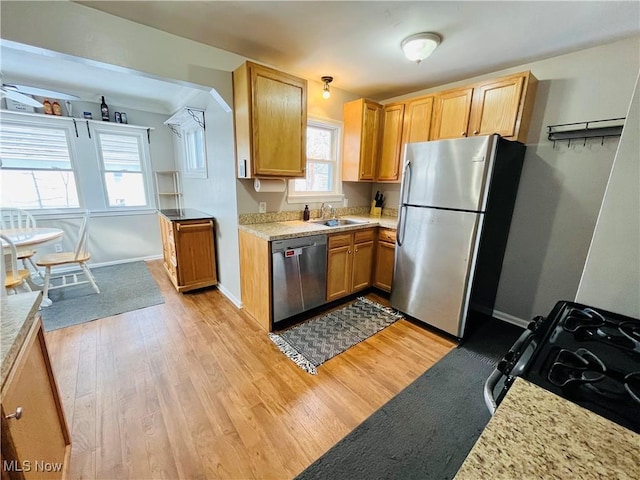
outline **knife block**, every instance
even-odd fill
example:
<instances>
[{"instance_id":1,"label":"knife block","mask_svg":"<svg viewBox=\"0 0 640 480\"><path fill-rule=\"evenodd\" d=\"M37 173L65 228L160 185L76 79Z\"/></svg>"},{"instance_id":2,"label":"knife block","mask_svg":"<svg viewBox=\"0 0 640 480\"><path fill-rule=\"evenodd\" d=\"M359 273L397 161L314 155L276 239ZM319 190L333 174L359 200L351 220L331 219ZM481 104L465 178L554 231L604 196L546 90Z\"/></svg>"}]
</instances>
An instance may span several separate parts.
<instances>
[{"instance_id":1,"label":"knife block","mask_svg":"<svg viewBox=\"0 0 640 480\"><path fill-rule=\"evenodd\" d=\"M382 207L377 207L375 206L375 202L372 202L371 208L370 211L370 216L373 217L381 217L381 215Z\"/></svg>"}]
</instances>

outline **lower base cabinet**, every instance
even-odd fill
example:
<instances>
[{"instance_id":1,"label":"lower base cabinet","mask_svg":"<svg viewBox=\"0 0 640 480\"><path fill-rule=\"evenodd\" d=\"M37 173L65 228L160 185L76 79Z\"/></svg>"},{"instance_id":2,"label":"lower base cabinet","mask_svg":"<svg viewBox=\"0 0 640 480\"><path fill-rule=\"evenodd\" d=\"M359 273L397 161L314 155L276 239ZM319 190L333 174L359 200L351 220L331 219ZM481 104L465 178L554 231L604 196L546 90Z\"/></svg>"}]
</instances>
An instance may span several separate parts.
<instances>
[{"instance_id":1,"label":"lower base cabinet","mask_svg":"<svg viewBox=\"0 0 640 480\"><path fill-rule=\"evenodd\" d=\"M375 270L373 285L383 291L390 292L393 279L395 252L395 247L396 231L394 230L381 228L378 233Z\"/></svg>"},{"instance_id":2,"label":"lower base cabinet","mask_svg":"<svg viewBox=\"0 0 640 480\"><path fill-rule=\"evenodd\" d=\"M164 266L176 290L180 292L216 285L217 281L215 253L214 226L214 219L182 220L170 220L160 214L160 227L163 245L163 260Z\"/></svg>"},{"instance_id":3,"label":"lower base cabinet","mask_svg":"<svg viewBox=\"0 0 640 480\"><path fill-rule=\"evenodd\" d=\"M49 359L40 318L38 318L32 327L2 388L1 422L2 432L2 479L59 479L65 477L71 446L71 441L58 390Z\"/></svg>"},{"instance_id":4,"label":"lower base cabinet","mask_svg":"<svg viewBox=\"0 0 640 480\"><path fill-rule=\"evenodd\" d=\"M327 279L327 301L332 301L364 289L371 286L373 267L374 243L374 235L375 229L357 230L352 233L342 233L328 236Z\"/></svg>"}]
</instances>

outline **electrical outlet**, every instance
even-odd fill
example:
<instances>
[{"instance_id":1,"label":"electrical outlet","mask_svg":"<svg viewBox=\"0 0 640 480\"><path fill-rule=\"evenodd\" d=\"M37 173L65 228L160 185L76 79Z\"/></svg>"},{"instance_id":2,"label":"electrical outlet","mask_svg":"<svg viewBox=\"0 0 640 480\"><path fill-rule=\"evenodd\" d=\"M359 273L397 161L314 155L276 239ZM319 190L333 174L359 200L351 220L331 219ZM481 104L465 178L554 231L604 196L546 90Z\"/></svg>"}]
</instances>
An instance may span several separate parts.
<instances>
[{"instance_id":1,"label":"electrical outlet","mask_svg":"<svg viewBox=\"0 0 640 480\"><path fill-rule=\"evenodd\" d=\"M266 202L259 202L259 213L266 213L267 207L267 206Z\"/></svg>"},{"instance_id":2,"label":"electrical outlet","mask_svg":"<svg viewBox=\"0 0 640 480\"><path fill-rule=\"evenodd\" d=\"M56 254L57 253L59 253L63 251L61 243L56 243L54 246Z\"/></svg>"},{"instance_id":3,"label":"electrical outlet","mask_svg":"<svg viewBox=\"0 0 640 480\"><path fill-rule=\"evenodd\" d=\"M343 200L343 207L348 207L348 202L349 204L348 198L345 197Z\"/></svg>"}]
</instances>

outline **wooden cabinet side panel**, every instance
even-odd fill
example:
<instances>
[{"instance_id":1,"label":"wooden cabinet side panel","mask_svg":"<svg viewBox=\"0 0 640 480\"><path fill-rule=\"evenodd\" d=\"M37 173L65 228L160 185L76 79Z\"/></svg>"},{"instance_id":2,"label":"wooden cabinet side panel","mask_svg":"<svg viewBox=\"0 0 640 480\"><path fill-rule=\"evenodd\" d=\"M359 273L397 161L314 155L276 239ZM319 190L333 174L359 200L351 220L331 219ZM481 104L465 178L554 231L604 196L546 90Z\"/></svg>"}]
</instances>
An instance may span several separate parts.
<instances>
[{"instance_id":1,"label":"wooden cabinet side panel","mask_svg":"<svg viewBox=\"0 0 640 480\"><path fill-rule=\"evenodd\" d=\"M252 93L254 175L259 176L294 177L304 176L306 163L306 81L265 68L251 67Z\"/></svg>"},{"instance_id":2,"label":"wooden cabinet side panel","mask_svg":"<svg viewBox=\"0 0 640 480\"><path fill-rule=\"evenodd\" d=\"M181 287L215 285L217 282L215 256L215 247L213 233L213 220L204 222L176 222L175 226L176 244L176 252L178 267L178 282Z\"/></svg>"},{"instance_id":3,"label":"wooden cabinet side panel","mask_svg":"<svg viewBox=\"0 0 640 480\"><path fill-rule=\"evenodd\" d=\"M524 79L521 74L496 81L488 82L477 86L474 90L473 106L469 122L468 135L485 135L497 133L506 138L514 137L517 131L516 126L519 115Z\"/></svg>"},{"instance_id":4,"label":"wooden cabinet side panel","mask_svg":"<svg viewBox=\"0 0 640 480\"><path fill-rule=\"evenodd\" d=\"M377 178L378 181L398 181L400 176L399 172L400 158L402 142L402 131L405 108L404 104L393 104L384 106L382 126L382 135Z\"/></svg>"},{"instance_id":5,"label":"wooden cabinet side panel","mask_svg":"<svg viewBox=\"0 0 640 480\"><path fill-rule=\"evenodd\" d=\"M514 139L525 144L528 142L528 135L537 91L538 81L530 72L525 72L525 79L520 107L518 117L516 124L516 135Z\"/></svg>"},{"instance_id":6,"label":"wooden cabinet side panel","mask_svg":"<svg viewBox=\"0 0 640 480\"><path fill-rule=\"evenodd\" d=\"M46 348L41 321L37 319L25 342L2 392L2 414L7 415L16 411L17 407L22 407L23 413L21 420L9 420L3 423L7 427L13 450L18 460L31 460L32 464L37 460L61 465L58 472L46 472L33 470L24 474L25 478L34 478L55 479L62 478L65 468L64 464L70 443L70 438L64 413Z\"/></svg>"},{"instance_id":7,"label":"wooden cabinet side panel","mask_svg":"<svg viewBox=\"0 0 640 480\"><path fill-rule=\"evenodd\" d=\"M236 172L240 177L238 164L245 161L245 178L251 177L252 173L251 150L252 152L251 143L252 139L250 122L251 114L250 110L249 87L248 70L247 63L244 63L233 72L234 133L236 156Z\"/></svg>"},{"instance_id":8,"label":"wooden cabinet side panel","mask_svg":"<svg viewBox=\"0 0 640 480\"><path fill-rule=\"evenodd\" d=\"M382 106L365 100L364 110L363 129L363 135L359 174L358 180L362 181L371 181L375 180L379 151L380 122Z\"/></svg>"},{"instance_id":9,"label":"wooden cabinet side panel","mask_svg":"<svg viewBox=\"0 0 640 480\"><path fill-rule=\"evenodd\" d=\"M358 181L359 177L360 153L362 141L363 116L364 100L360 99L343 104L343 140L342 163L342 181Z\"/></svg>"},{"instance_id":10,"label":"wooden cabinet side panel","mask_svg":"<svg viewBox=\"0 0 640 480\"><path fill-rule=\"evenodd\" d=\"M462 88L443 92L436 94L434 105L434 110L431 140L465 137L468 128L469 118L473 93L473 88Z\"/></svg>"},{"instance_id":11,"label":"wooden cabinet side panel","mask_svg":"<svg viewBox=\"0 0 640 480\"><path fill-rule=\"evenodd\" d=\"M271 318L271 261L269 247L269 242L244 231L240 230L239 235L241 292L243 307L266 331L271 331L272 327Z\"/></svg>"},{"instance_id":12,"label":"wooden cabinet side panel","mask_svg":"<svg viewBox=\"0 0 640 480\"><path fill-rule=\"evenodd\" d=\"M370 286L372 281L373 265L374 243L372 240L367 242L354 244L353 253L352 291L353 292L361 290Z\"/></svg>"}]
</instances>

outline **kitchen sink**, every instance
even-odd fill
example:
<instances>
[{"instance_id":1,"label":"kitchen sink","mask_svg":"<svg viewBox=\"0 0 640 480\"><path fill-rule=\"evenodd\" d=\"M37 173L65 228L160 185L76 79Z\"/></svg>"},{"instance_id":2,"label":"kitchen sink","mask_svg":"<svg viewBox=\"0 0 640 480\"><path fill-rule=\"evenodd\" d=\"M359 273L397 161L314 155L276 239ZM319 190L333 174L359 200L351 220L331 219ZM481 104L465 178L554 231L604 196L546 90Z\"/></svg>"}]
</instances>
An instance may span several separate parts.
<instances>
[{"instance_id":1,"label":"kitchen sink","mask_svg":"<svg viewBox=\"0 0 640 480\"><path fill-rule=\"evenodd\" d=\"M342 218L338 219L334 218L335 219L324 219L311 221L310 223L318 224L330 227L335 227L352 225L365 224L370 223L366 220L360 220L346 219Z\"/></svg>"}]
</instances>

